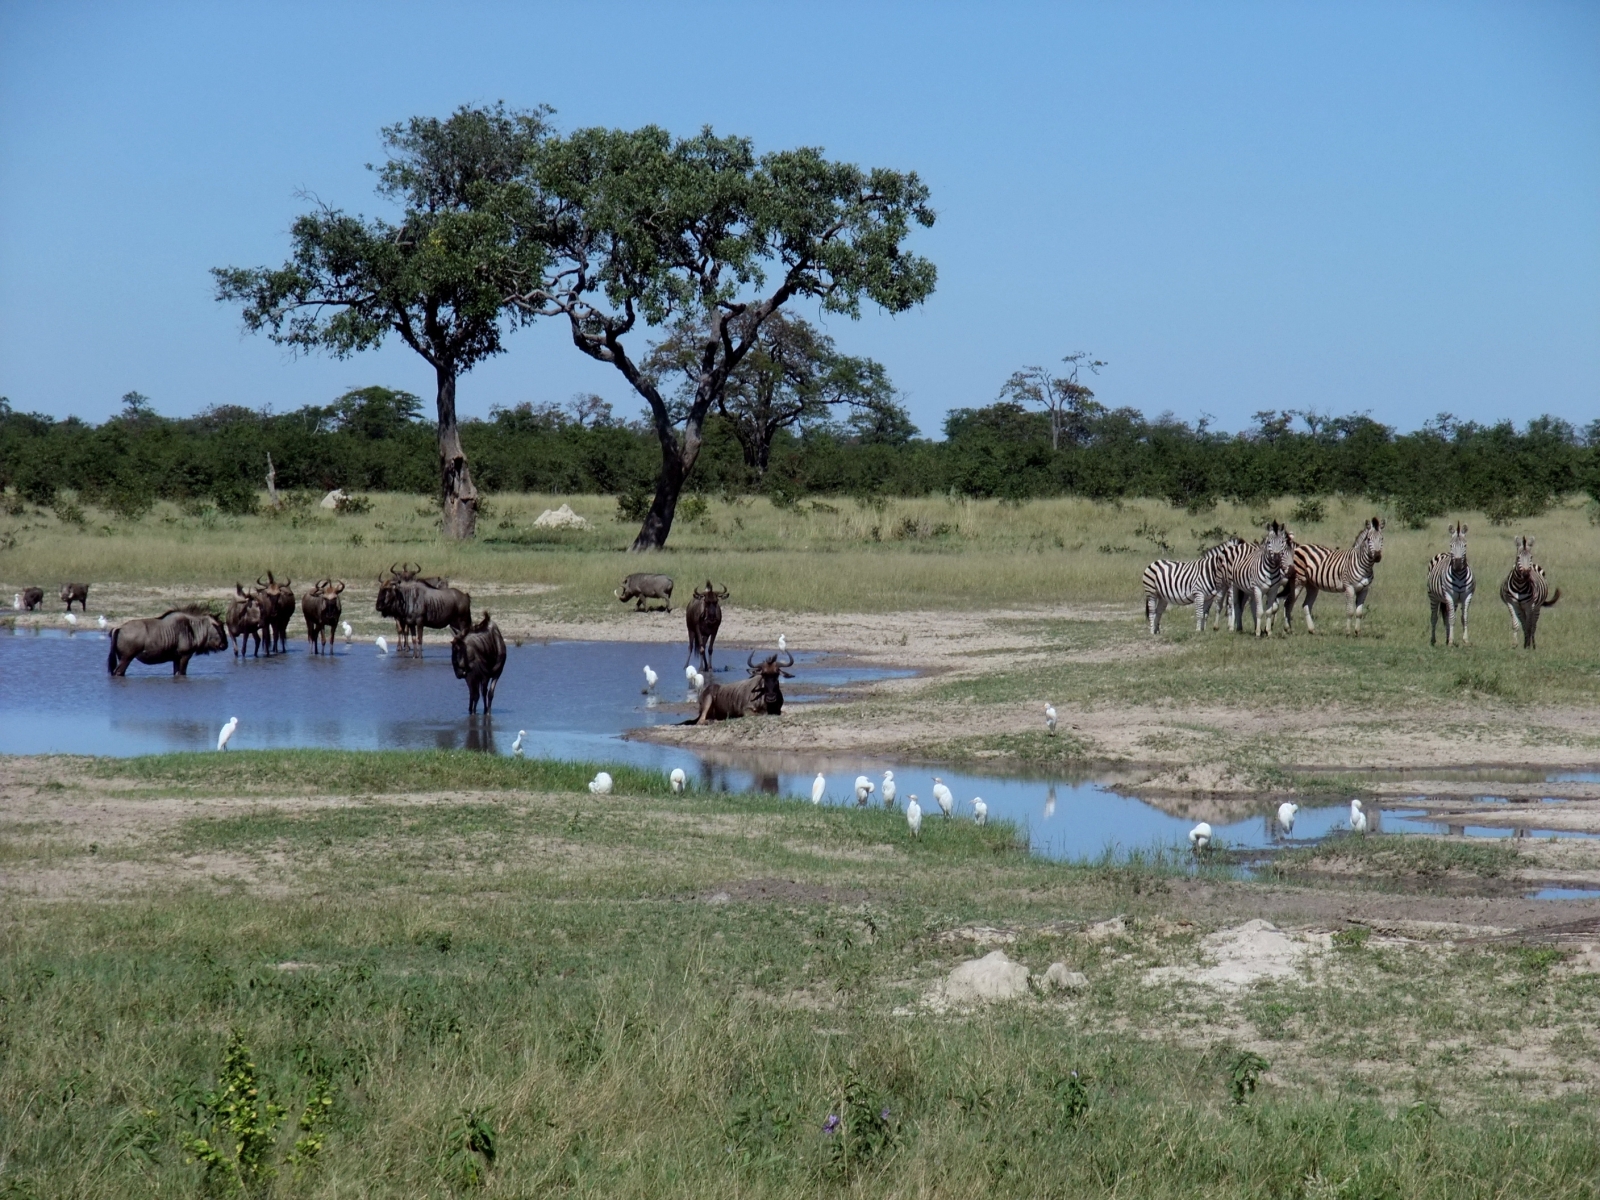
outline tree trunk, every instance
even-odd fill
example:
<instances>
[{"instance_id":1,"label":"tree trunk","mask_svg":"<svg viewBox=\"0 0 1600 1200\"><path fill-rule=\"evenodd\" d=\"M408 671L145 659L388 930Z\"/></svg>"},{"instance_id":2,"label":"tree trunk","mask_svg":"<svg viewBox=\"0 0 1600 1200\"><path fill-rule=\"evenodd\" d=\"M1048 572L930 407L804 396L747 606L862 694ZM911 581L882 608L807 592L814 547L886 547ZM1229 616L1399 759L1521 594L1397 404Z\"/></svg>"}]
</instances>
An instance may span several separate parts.
<instances>
[{"instance_id":1,"label":"tree trunk","mask_svg":"<svg viewBox=\"0 0 1600 1200\"><path fill-rule=\"evenodd\" d=\"M453 368L441 365L436 367L437 389L438 443L440 459L443 518L443 530L446 537L457 540L469 540L475 537L478 502L478 493L472 482L459 434L455 406L456 374Z\"/></svg>"},{"instance_id":2,"label":"tree trunk","mask_svg":"<svg viewBox=\"0 0 1600 1200\"><path fill-rule=\"evenodd\" d=\"M663 549L669 534L682 488L697 457L701 442L701 425L691 417L686 420L681 450L669 429L658 422L657 426L662 452L662 465L652 505L629 552L642 552Z\"/></svg>"}]
</instances>

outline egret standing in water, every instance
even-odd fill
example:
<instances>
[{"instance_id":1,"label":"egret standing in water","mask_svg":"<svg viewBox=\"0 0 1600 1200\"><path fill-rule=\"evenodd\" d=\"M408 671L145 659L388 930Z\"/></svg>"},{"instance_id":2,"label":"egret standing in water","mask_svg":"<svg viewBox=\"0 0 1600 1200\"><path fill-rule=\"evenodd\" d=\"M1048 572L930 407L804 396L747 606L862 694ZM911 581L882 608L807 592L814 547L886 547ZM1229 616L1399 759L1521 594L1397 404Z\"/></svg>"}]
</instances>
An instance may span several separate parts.
<instances>
[{"instance_id":1,"label":"egret standing in water","mask_svg":"<svg viewBox=\"0 0 1600 1200\"><path fill-rule=\"evenodd\" d=\"M1292 835L1294 825L1299 806L1291 802L1285 802L1279 805L1277 813L1278 823L1285 837Z\"/></svg>"},{"instance_id":2,"label":"egret standing in water","mask_svg":"<svg viewBox=\"0 0 1600 1200\"><path fill-rule=\"evenodd\" d=\"M1368 819L1363 810L1362 802L1358 799L1352 799L1350 806L1350 827L1353 833L1364 834L1368 831Z\"/></svg>"},{"instance_id":3,"label":"egret standing in water","mask_svg":"<svg viewBox=\"0 0 1600 1200\"><path fill-rule=\"evenodd\" d=\"M820 771L813 781L811 793L811 798L814 805L820 805L825 793L826 785L825 777Z\"/></svg>"},{"instance_id":4,"label":"egret standing in water","mask_svg":"<svg viewBox=\"0 0 1600 1200\"><path fill-rule=\"evenodd\" d=\"M908 798L906 816L911 836L915 839L919 839L922 819L922 811L919 805L915 794L911 794Z\"/></svg>"},{"instance_id":5,"label":"egret standing in water","mask_svg":"<svg viewBox=\"0 0 1600 1200\"><path fill-rule=\"evenodd\" d=\"M644 665L643 672L646 683L645 693L649 693L655 689L658 679L658 674L648 665Z\"/></svg>"},{"instance_id":6,"label":"egret standing in water","mask_svg":"<svg viewBox=\"0 0 1600 1200\"><path fill-rule=\"evenodd\" d=\"M886 809L894 809L897 790L891 770L886 770L883 774L883 780L881 792L884 804Z\"/></svg>"},{"instance_id":7,"label":"egret standing in water","mask_svg":"<svg viewBox=\"0 0 1600 1200\"><path fill-rule=\"evenodd\" d=\"M706 682L704 675L697 671L693 673L692 686L694 691L697 695L702 692L705 686Z\"/></svg>"},{"instance_id":8,"label":"egret standing in water","mask_svg":"<svg viewBox=\"0 0 1600 1200\"><path fill-rule=\"evenodd\" d=\"M389 652L388 642L383 635L378 635L375 639L375 645L382 655L386 656Z\"/></svg>"},{"instance_id":9,"label":"egret standing in water","mask_svg":"<svg viewBox=\"0 0 1600 1200\"><path fill-rule=\"evenodd\" d=\"M1048 733L1053 735L1057 732L1058 716L1057 712L1052 703L1047 703L1045 707L1044 712Z\"/></svg>"},{"instance_id":10,"label":"egret standing in water","mask_svg":"<svg viewBox=\"0 0 1600 1200\"><path fill-rule=\"evenodd\" d=\"M519 729L511 748L513 755L521 757L524 753L523 744L527 731Z\"/></svg>"},{"instance_id":11,"label":"egret standing in water","mask_svg":"<svg viewBox=\"0 0 1600 1200\"><path fill-rule=\"evenodd\" d=\"M941 778L935 777L932 792L946 820L951 817L953 809L953 795L948 787L944 785Z\"/></svg>"},{"instance_id":12,"label":"egret standing in water","mask_svg":"<svg viewBox=\"0 0 1600 1200\"><path fill-rule=\"evenodd\" d=\"M601 770L587 786L592 794L602 795L611 793L613 786L613 778L606 772Z\"/></svg>"},{"instance_id":13,"label":"egret standing in water","mask_svg":"<svg viewBox=\"0 0 1600 1200\"><path fill-rule=\"evenodd\" d=\"M352 626L347 620L342 623L342 632L348 646L351 642L353 631Z\"/></svg>"},{"instance_id":14,"label":"egret standing in water","mask_svg":"<svg viewBox=\"0 0 1600 1200\"><path fill-rule=\"evenodd\" d=\"M685 771L681 767L673 769L670 775L671 790L675 793L681 793L685 790L687 779Z\"/></svg>"},{"instance_id":15,"label":"egret standing in water","mask_svg":"<svg viewBox=\"0 0 1600 1200\"><path fill-rule=\"evenodd\" d=\"M986 825L988 811L988 807L981 797L975 797L972 802L974 813L974 821L976 825L982 826Z\"/></svg>"},{"instance_id":16,"label":"egret standing in water","mask_svg":"<svg viewBox=\"0 0 1600 1200\"><path fill-rule=\"evenodd\" d=\"M685 676L686 682L692 684L696 673L695 668L690 664L685 666Z\"/></svg>"},{"instance_id":17,"label":"egret standing in water","mask_svg":"<svg viewBox=\"0 0 1600 1200\"><path fill-rule=\"evenodd\" d=\"M1213 839L1213 831L1209 823L1202 821L1193 828L1188 835L1192 847L1197 853L1208 849Z\"/></svg>"},{"instance_id":18,"label":"egret standing in water","mask_svg":"<svg viewBox=\"0 0 1600 1200\"><path fill-rule=\"evenodd\" d=\"M217 744L218 751L224 751L239 725L239 721L236 716L230 718L222 727L219 733Z\"/></svg>"}]
</instances>

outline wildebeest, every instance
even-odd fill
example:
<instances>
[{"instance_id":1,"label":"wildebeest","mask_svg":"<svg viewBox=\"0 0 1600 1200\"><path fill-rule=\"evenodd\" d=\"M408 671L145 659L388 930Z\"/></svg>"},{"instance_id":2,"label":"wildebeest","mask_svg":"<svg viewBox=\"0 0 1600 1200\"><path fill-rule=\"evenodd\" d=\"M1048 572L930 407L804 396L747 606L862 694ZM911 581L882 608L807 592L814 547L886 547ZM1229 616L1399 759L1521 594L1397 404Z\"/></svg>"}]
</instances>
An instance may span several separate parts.
<instances>
[{"instance_id":1,"label":"wildebeest","mask_svg":"<svg viewBox=\"0 0 1600 1200\"><path fill-rule=\"evenodd\" d=\"M450 628L453 633L466 631L471 625L470 594L449 586L448 580L438 577L419 577L420 565L396 564L381 578L375 607L380 614L395 620L401 649L413 649L420 654L423 628Z\"/></svg>"},{"instance_id":2,"label":"wildebeest","mask_svg":"<svg viewBox=\"0 0 1600 1200\"><path fill-rule=\"evenodd\" d=\"M346 585L343 581L334 582L324 578L302 598L301 607L307 628L308 638L314 653L320 653L325 646L330 653L342 614L342 603L339 597Z\"/></svg>"},{"instance_id":3,"label":"wildebeest","mask_svg":"<svg viewBox=\"0 0 1600 1200\"><path fill-rule=\"evenodd\" d=\"M21 595L24 611L36 611L40 606L44 597L44 589L37 587L29 587L22 590Z\"/></svg>"},{"instance_id":4,"label":"wildebeest","mask_svg":"<svg viewBox=\"0 0 1600 1200\"><path fill-rule=\"evenodd\" d=\"M504 638L486 610L477 624L467 630L454 632L451 645L452 666L457 678L465 680L469 688L469 714L474 714L481 694L485 716L489 714L499 679L505 667L507 652Z\"/></svg>"},{"instance_id":5,"label":"wildebeest","mask_svg":"<svg viewBox=\"0 0 1600 1200\"><path fill-rule=\"evenodd\" d=\"M780 662L778 655L771 655L757 665L752 653L746 661L750 672L748 679L732 684L709 683L701 694L697 724L705 725L718 720L735 719L751 714L781 714L783 703L780 678L794 678L785 668L793 665L793 655L785 655L786 661Z\"/></svg>"},{"instance_id":6,"label":"wildebeest","mask_svg":"<svg viewBox=\"0 0 1600 1200\"><path fill-rule=\"evenodd\" d=\"M116 627L110 635L107 668L112 676L123 676L133 660L148 664L172 663L174 676L186 675L190 657L227 649L230 642L221 620L210 613L170 610L155 618L136 618Z\"/></svg>"},{"instance_id":7,"label":"wildebeest","mask_svg":"<svg viewBox=\"0 0 1600 1200\"><path fill-rule=\"evenodd\" d=\"M225 629L233 643L235 656L242 656L251 638L255 638L255 653L260 653L264 615L260 596L256 593L246 593L236 581L236 596L230 600L224 621Z\"/></svg>"},{"instance_id":8,"label":"wildebeest","mask_svg":"<svg viewBox=\"0 0 1600 1200\"><path fill-rule=\"evenodd\" d=\"M295 609L295 595L292 589L292 580L277 581L270 570L264 583L258 576L257 585L257 595L261 602L263 627L267 640L268 654L285 651L287 628Z\"/></svg>"},{"instance_id":9,"label":"wildebeest","mask_svg":"<svg viewBox=\"0 0 1600 1200\"><path fill-rule=\"evenodd\" d=\"M627 575L622 582L621 586L614 594L621 603L636 598L636 611L645 611L646 599L658 599L664 601L665 607L662 611L670 612L674 582L671 577L661 574L640 572Z\"/></svg>"},{"instance_id":10,"label":"wildebeest","mask_svg":"<svg viewBox=\"0 0 1600 1200\"><path fill-rule=\"evenodd\" d=\"M691 602L685 610L689 644L689 651L685 665L689 665L698 651L702 668L707 675L713 674L712 653L722 617L719 601L729 598L727 588L718 593L708 579L704 589L696 588Z\"/></svg>"},{"instance_id":11,"label":"wildebeest","mask_svg":"<svg viewBox=\"0 0 1600 1200\"><path fill-rule=\"evenodd\" d=\"M60 587L59 598L66 603L66 611L70 612L74 602L78 602L86 614L86 603L89 585L81 583L63 583Z\"/></svg>"}]
</instances>

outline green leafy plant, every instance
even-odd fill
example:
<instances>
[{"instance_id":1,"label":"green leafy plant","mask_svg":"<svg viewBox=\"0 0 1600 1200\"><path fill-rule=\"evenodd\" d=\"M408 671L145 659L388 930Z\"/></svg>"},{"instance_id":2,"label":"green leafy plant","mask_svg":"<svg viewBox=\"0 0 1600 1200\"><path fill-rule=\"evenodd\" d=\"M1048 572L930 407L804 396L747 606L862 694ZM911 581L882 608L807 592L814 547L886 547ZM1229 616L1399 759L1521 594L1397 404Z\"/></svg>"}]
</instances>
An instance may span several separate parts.
<instances>
[{"instance_id":1,"label":"green leafy plant","mask_svg":"<svg viewBox=\"0 0 1600 1200\"><path fill-rule=\"evenodd\" d=\"M264 1096L255 1064L240 1032L236 1030L231 1035L216 1090L199 1096L194 1107L197 1131L183 1143L190 1160L202 1164L207 1191L231 1196L254 1190L277 1174L269 1160L275 1145L277 1131L288 1111Z\"/></svg>"},{"instance_id":2,"label":"green leafy plant","mask_svg":"<svg viewBox=\"0 0 1600 1200\"><path fill-rule=\"evenodd\" d=\"M1326 516L1326 510L1324 502L1320 497L1306 496L1300 498L1290 515L1290 520L1297 523L1314 524L1324 521Z\"/></svg>"},{"instance_id":3,"label":"green leafy plant","mask_svg":"<svg viewBox=\"0 0 1600 1200\"><path fill-rule=\"evenodd\" d=\"M460 1187L477 1188L485 1186L497 1155L497 1133L487 1111L464 1110L446 1133L446 1147L437 1164L441 1174Z\"/></svg>"},{"instance_id":4,"label":"green leafy plant","mask_svg":"<svg viewBox=\"0 0 1600 1200\"><path fill-rule=\"evenodd\" d=\"M369 497L362 495L352 495L346 494L340 496L335 502L335 509L338 513L346 515L362 515L372 512L372 502Z\"/></svg>"},{"instance_id":5,"label":"green leafy plant","mask_svg":"<svg viewBox=\"0 0 1600 1200\"><path fill-rule=\"evenodd\" d=\"M1243 1106L1255 1092L1261 1075L1270 1069L1270 1062L1252 1051L1239 1051L1229 1059L1227 1077L1231 1103L1236 1106Z\"/></svg>"},{"instance_id":6,"label":"green leafy plant","mask_svg":"<svg viewBox=\"0 0 1600 1200\"><path fill-rule=\"evenodd\" d=\"M331 1078L325 1076L317 1078L297 1123L298 1135L287 1161L294 1167L296 1179L301 1178L317 1164L325 1146L326 1134L325 1126L331 1114L334 1101Z\"/></svg>"},{"instance_id":7,"label":"green leafy plant","mask_svg":"<svg viewBox=\"0 0 1600 1200\"><path fill-rule=\"evenodd\" d=\"M826 1172L837 1177L847 1177L885 1158L898 1144L901 1138L901 1117L890 1096L864 1079L853 1070L845 1076L837 1101L821 1127L826 1142L824 1158Z\"/></svg>"},{"instance_id":8,"label":"green leafy plant","mask_svg":"<svg viewBox=\"0 0 1600 1200\"><path fill-rule=\"evenodd\" d=\"M1371 931L1368 927L1356 925L1335 932L1332 936L1332 943L1335 949L1347 951L1354 951L1362 949L1370 938Z\"/></svg>"}]
</instances>

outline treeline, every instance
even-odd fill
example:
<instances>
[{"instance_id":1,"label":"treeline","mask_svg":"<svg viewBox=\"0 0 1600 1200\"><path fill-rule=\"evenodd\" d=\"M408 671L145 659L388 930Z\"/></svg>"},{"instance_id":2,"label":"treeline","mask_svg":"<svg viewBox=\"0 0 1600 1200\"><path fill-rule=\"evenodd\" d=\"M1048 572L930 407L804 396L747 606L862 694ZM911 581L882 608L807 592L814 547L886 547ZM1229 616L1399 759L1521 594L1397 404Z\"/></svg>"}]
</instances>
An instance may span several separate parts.
<instances>
[{"instance_id":1,"label":"treeline","mask_svg":"<svg viewBox=\"0 0 1600 1200\"><path fill-rule=\"evenodd\" d=\"M1400 519L1419 522L1454 509L1482 510L1499 519L1535 515L1563 495L1583 490L1600 500L1600 420L1581 430L1552 417L1484 425L1441 417L1415 432L1400 433L1364 415L1332 418L1289 412L1261 413L1250 430L1233 435L1127 409L1076 410L1053 450L1049 415L1003 402L948 413L942 442L921 438L904 426L880 432L832 424L777 434L765 476L755 478L732 426L712 416L690 487L707 494L764 492L781 504L812 494L914 496L945 492L1013 500L1069 494L1098 498L1153 497L1199 512L1221 498L1248 501L1280 495L1356 495L1393 506ZM124 398L124 412L100 425L18 412L0 398L0 486L22 500L48 506L64 488L131 518L141 516L157 499L213 504L228 513L253 510L263 490L269 454L281 489L435 493L440 485L434 430L415 395L374 386L282 415L222 405L185 420L162 417L136 392ZM461 424L462 439L484 490L616 494L626 511L647 504L659 465L659 448L647 426L614 420L605 405L591 402L567 409L523 405Z\"/></svg>"}]
</instances>

